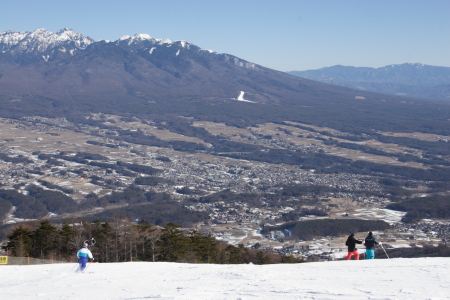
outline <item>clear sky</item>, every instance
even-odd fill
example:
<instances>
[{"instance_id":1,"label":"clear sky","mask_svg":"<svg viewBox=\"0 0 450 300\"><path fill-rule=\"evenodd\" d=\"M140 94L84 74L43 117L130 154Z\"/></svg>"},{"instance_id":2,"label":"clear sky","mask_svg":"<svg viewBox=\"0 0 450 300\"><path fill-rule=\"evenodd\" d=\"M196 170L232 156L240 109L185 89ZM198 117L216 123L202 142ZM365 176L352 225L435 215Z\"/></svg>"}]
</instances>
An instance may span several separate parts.
<instances>
[{"instance_id":1,"label":"clear sky","mask_svg":"<svg viewBox=\"0 0 450 300\"><path fill-rule=\"evenodd\" d=\"M167 0L80 0L72 1L50 0L23 0L19 1L2 1L0 8L0 31L33 31L41 27L53 32L66 27L97 40L116 40L122 36L145 32L155 38L188 41L200 47L237 56L248 61L281 71L306 70L336 65L378 67L391 64L416 63L450 67L450 0L306 0Z\"/></svg>"}]
</instances>

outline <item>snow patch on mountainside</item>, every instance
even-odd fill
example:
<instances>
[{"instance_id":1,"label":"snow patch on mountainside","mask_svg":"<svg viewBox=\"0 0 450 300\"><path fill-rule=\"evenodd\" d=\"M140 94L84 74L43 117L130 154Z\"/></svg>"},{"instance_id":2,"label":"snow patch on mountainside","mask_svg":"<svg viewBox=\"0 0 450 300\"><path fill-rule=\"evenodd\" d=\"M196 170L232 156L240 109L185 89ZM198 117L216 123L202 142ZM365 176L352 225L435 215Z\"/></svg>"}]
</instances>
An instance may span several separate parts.
<instances>
[{"instance_id":1,"label":"snow patch on mountainside","mask_svg":"<svg viewBox=\"0 0 450 300\"><path fill-rule=\"evenodd\" d=\"M255 102L248 100L244 99L245 92L244 91L240 91L238 98L234 100L245 102L255 103Z\"/></svg>"}]
</instances>

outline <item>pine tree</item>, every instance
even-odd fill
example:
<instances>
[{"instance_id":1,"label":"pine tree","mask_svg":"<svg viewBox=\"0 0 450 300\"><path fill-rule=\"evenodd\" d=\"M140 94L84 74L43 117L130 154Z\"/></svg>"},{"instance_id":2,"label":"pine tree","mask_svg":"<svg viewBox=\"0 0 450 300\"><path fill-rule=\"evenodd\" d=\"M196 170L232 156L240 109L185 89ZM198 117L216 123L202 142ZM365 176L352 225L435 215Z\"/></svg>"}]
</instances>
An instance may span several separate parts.
<instances>
[{"instance_id":1,"label":"pine tree","mask_svg":"<svg viewBox=\"0 0 450 300\"><path fill-rule=\"evenodd\" d=\"M29 255L32 248L32 232L29 228L22 226L24 225L19 225L11 234L7 236L9 240L5 248L6 248L10 251L10 255L20 257L24 257Z\"/></svg>"},{"instance_id":2,"label":"pine tree","mask_svg":"<svg viewBox=\"0 0 450 300\"><path fill-rule=\"evenodd\" d=\"M188 251L189 243L189 238L185 236L179 228L182 227L170 222L163 227L161 236L160 240L161 254L163 261L176 262L180 262L184 260Z\"/></svg>"},{"instance_id":3,"label":"pine tree","mask_svg":"<svg viewBox=\"0 0 450 300\"><path fill-rule=\"evenodd\" d=\"M100 245L100 249L102 249L102 252L104 256L104 261L108 262L113 260L111 259L115 256L113 256L114 244L114 232L113 228L109 222L104 222L101 227L102 231L100 233L100 241L98 244Z\"/></svg>"},{"instance_id":4,"label":"pine tree","mask_svg":"<svg viewBox=\"0 0 450 300\"><path fill-rule=\"evenodd\" d=\"M101 222L97 219L93 221L92 236L97 242L95 247L96 255L96 260L103 262L108 262L115 261L114 258L114 230L109 222Z\"/></svg>"},{"instance_id":5,"label":"pine tree","mask_svg":"<svg viewBox=\"0 0 450 300\"><path fill-rule=\"evenodd\" d=\"M256 255L256 264L261 264L259 265L266 264L270 264L270 258L261 251L258 251Z\"/></svg>"},{"instance_id":6,"label":"pine tree","mask_svg":"<svg viewBox=\"0 0 450 300\"><path fill-rule=\"evenodd\" d=\"M218 244L216 240L210 236L206 236L199 232L195 230L189 233L190 244L191 246L190 252L191 250L194 256L195 255L196 262L203 263L213 263L217 261Z\"/></svg>"},{"instance_id":7,"label":"pine tree","mask_svg":"<svg viewBox=\"0 0 450 300\"><path fill-rule=\"evenodd\" d=\"M71 257L75 257L75 252L76 254L77 249L74 238L75 236L75 230L66 222L64 222L62 227L61 228L58 233L59 237L58 249L59 255L61 259L66 260L70 258Z\"/></svg>"},{"instance_id":8,"label":"pine tree","mask_svg":"<svg viewBox=\"0 0 450 300\"><path fill-rule=\"evenodd\" d=\"M54 258L54 256L58 247L58 233L57 228L52 225L49 220L45 220L41 222L39 227L33 231L32 237L33 248L32 246L31 256L37 258Z\"/></svg>"},{"instance_id":9,"label":"pine tree","mask_svg":"<svg viewBox=\"0 0 450 300\"><path fill-rule=\"evenodd\" d=\"M241 251L240 249L232 245L227 245L223 251L222 259L221 263L226 264L239 264L243 262L242 260Z\"/></svg>"},{"instance_id":10,"label":"pine tree","mask_svg":"<svg viewBox=\"0 0 450 300\"><path fill-rule=\"evenodd\" d=\"M161 235L161 231L158 227L150 225L147 220L141 220L137 226L136 224L136 228L138 232L138 236L139 242L138 249L140 249L140 254L138 250L138 259L143 260L150 260L154 262L156 261L156 257L158 253L157 248L157 244L159 240Z\"/></svg>"}]
</instances>

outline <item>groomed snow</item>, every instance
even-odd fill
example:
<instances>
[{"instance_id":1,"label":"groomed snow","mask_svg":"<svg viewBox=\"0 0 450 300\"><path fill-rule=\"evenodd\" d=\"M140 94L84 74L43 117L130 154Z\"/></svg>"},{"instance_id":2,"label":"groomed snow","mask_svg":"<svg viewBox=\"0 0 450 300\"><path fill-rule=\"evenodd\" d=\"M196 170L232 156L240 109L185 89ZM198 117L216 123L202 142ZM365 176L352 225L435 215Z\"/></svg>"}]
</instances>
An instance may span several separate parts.
<instances>
[{"instance_id":1,"label":"groomed snow","mask_svg":"<svg viewBox=\"0 0 450 300\"><path fill-rule=\"evenodd\" d=\"M74 273L76 263L27 266L0 266L0 286L2 299L96 299L215 299L342 299L450 299L450 258L420 258L418 259L389 259L366 261L340 261L297 264L259 265L217 265L139 262L90 264L85 273Z\"/></svg>"}]
</instances>

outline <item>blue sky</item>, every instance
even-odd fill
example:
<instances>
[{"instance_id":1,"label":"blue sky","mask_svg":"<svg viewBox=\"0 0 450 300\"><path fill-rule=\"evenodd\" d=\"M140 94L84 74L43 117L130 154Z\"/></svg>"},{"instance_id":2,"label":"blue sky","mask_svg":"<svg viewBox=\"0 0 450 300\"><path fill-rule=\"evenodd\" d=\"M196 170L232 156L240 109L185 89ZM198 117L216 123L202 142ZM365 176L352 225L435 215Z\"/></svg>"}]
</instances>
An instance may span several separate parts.
<instances>
[{"instance_id":1,"label":"blue sky","mask_svg":"<svg viewBox=\"0 0 450 300\"><path fill-rule=\"evenodd\" d=\"M337 65L379 67L391 64L416 63L450 67L450 0L379 0L375 1L331 0L237 0L218 1L214 0L139 0L115 1L91 0L63 1L49 0L39 1L24 0L20 1L2 1L0 12L0 30L31 31L42 27L53 32L66 27L97 40L116 40L122 36L145 32L155 38L188 41L200 47L223 53L228 53L258 64L281 71L305 70Z\"/></svg>"}]
</instances>

